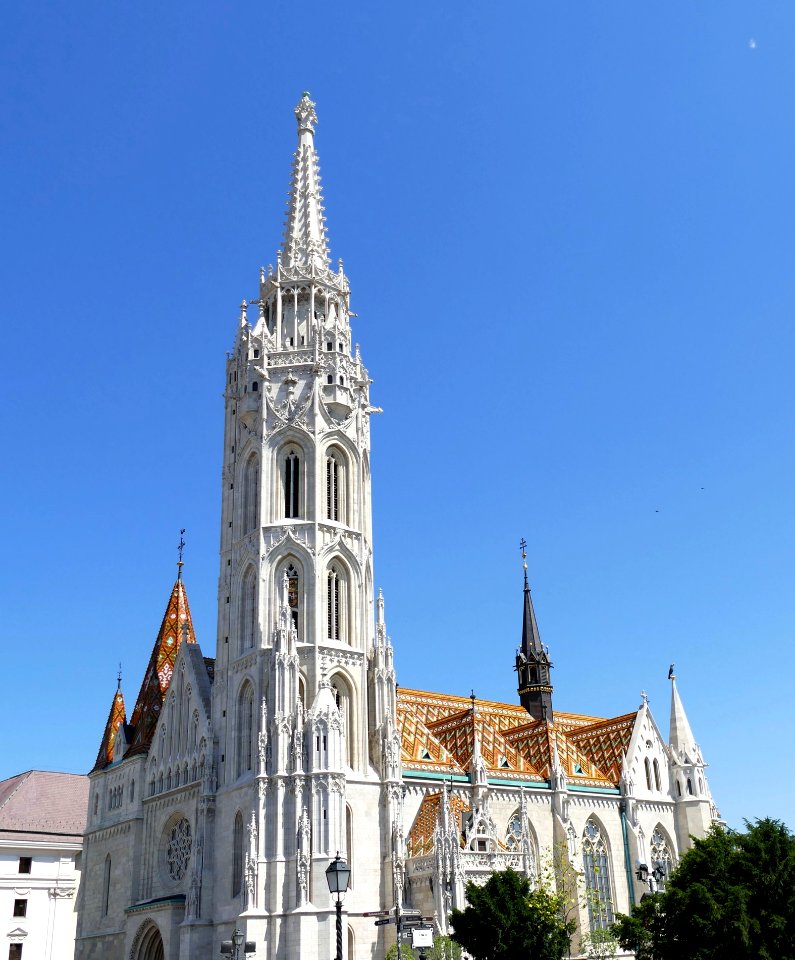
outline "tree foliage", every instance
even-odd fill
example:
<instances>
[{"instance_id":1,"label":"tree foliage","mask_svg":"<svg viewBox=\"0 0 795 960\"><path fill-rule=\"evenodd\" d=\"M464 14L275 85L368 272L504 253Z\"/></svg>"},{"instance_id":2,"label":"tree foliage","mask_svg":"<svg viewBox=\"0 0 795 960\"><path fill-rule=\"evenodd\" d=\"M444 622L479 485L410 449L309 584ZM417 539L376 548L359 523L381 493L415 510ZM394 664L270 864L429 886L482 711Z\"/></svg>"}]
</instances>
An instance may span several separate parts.
<instances>
[{"instance_id":1,"label":"tree foliage","mask_svg":"<svg viewBox=\"0 0 795 960\"><path fill-rule=\"evenodd\" d=\"M483 887L468 882L466 889L468 905L464 911L454 910L451 917L453 939L477 960L560 960L567 953L572 926L561 919L561 905L558 897L542 888L531 890L529 879L509 869L493 873Z\"/></svg>"},{"instance_id":2,"label":"tree foliage","mask_svg":"<svg viewBox=\"0 0 795 960\"><path fill-rule=\"evenodd\" d=\"M638 960L698 960L795 960L795 837L780 821L765 819L748 825L745 833L724 830L716 825L705 838L696 840L692 849L686 853L668 883L665 892L643 900L629 917L619 915L614 929L623 948L637 950Z\"/></svg>"}]
</instances>

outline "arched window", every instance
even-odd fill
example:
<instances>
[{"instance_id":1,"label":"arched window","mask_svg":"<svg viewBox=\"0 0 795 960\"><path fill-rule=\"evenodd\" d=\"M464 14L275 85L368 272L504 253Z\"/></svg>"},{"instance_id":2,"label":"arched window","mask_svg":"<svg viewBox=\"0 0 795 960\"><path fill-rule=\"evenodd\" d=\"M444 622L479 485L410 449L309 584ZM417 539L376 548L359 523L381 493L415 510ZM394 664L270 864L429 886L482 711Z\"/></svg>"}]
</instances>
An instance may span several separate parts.
<instances>
[{"instance_id":1,"label":"arched window","mask_svg":"<svg viewBox=\"0 0 795 960\"><path fill-rule=\"evenodd\" d=\"M102 896L102 917L107 916L109 908L110 894L111 870L111 858L109 854L105 857Z\"/></svg>"},{"instance_id":2,"label":"arched window","mask_svg":"<svg viewBox=\"0 0 795 960\"><path fill-rule=\"evenodd\" d=\"M238 702L237 719L237 777L253 770L254 699L254 692L251 683L246 683L241 691Z\"/></svg>"},{"instance_id":3,"label":"arched window","mask_svg":"<svg viewBox=\"0 0 795 960\"><path fill-rule=\"evenodd\" d=\"M687 777L687 792L690 796L691 795L693 794L693 790L691 778Z\"/></svg>"},{"instance_id":4,"label":"arched window","mask_svg":"<svg viewBox=\"0 0 795 960\"><path fill-rule=\"evenodd\" d=\"M238 810L234 818L233 835L233 854L232 873L231 896L234 898L240 895L242 887L243 865L243 845L244 841L243 822L243 814Z\"/></svg>"},{"instance_id":5,"label":"arched window","mask_svg":"<svg viewBox=\"0 0 795 960\"><path fill-rule=\"evenodd\" d=\"M135 781L133 778L130 783L129 794L129 799L131 803L134 802L135 796Z\"/></svg>"},{"instance_id":6,"label":"arched window","mask_svg":"<svg viewBox=\"0 0 795 960\"><path fill-rule=\"evenodd\" d=\"M652 789L651 768L649 760L647 756L644 760L645 773L647 788L650 792Z\"/></svg>"},{"instance_id":7,"label":"arched window","mask_svg":"<svg viewBox=\"0 0 795 960\"><path fill-rule=\"evenodd\" d=\"M326 459L326 515L329 520L336 521L345 521L344 498L344 461L339 451L333 449L328 452Z\"/></svg>"},{"instance_id":8,"label":"arched window","mask_svg":"<svg viewBox=\"0 0 795 960\"><path fill-rule=\"evenodd\" d=\"M595 820L589 819L586 824L582 841L582 852L590 930L607 929L614 921L611 891L608 849L602 832Z\"/></svg>"},{"instance_id":9,"label":"arched window","mask_svg":"<svg viewBox=\"0 0 795 960\"><path fill-rule=\"evenodd\" d=\"M655 783L657 792L661 792L661 777L659 765L658 760L655 758L653 762L654 776Z\"/></svg>"},{"instance_id":10,"label":"arched window","mask_svg":"<svg viewBox=\"0 0 795 960\"><path fill-rule=\"evenodd\" d=\"M355 728L353 714L353 698L350 686L344 677L338 674L331 679L331 685L334 692L336 703L342 719L343 736L345 747L345 758L348 765L352 768L354 764L354 732Z\"/></svg>"},{"instance_id":11,"label":"arched window","mask_svg":"<svg viewBox=\"0 0 795 960\"><path fill-rule=\"evenodd\" d=\"M679 780L676 781L677 795L681 797L682 794L681 783Z\"/></svg>"},{"instance_id":12,"label":"arched window","mask_svg":"<svg viewBox=\"0 0 795 960\"><path fill-rule=\"evenodd\" d=\"M289 607L293 625L300 635L299 617L300 595L300 578L299 571L291 561L286 568L287 582L287 602ZM281 584L279 588L281 592Z\"/></svg>"},{"instance_id":13,"label":"arched window","mask_svg":"<svg viewBox=\"0 0 795 960\"><path fill-rule=\"evenodd\" d=\"M255 632L257 619L256 574L254 568L250 567L246 572L241 583L239 617L239 652L254 648L255 642Z\"/></svg>"},{"instance_id":14,"label":"arched window","mask_svg":"<svg viewBox=\"0 0 795 960\"><path fill-rule=\"evenodd\" d=\"M245 466L243 480L243 533L247 533L255 529L258 524L259 478L259 461L257 455L252 453Z\"/></svg>"},{"instance_id":15,"label":"arched window","mask_svg":"<svg viewBox=\"0 0 795 960\"><path fill-rule=\"evenodd\" d=\"M190 750L196 750L197 747L198 737L199 715L197 710L194 710L192 717L190 740Z\"/></svg>"},{"instance_id":16,"label":"arched window","mask_svg":"<svg viewBox=\"0 0 795 960\"><path fill-rule=\"evenodd\" d=\"M659 868L664 877L658 882L658 889L663 890L670 875L673 864L673 858L665 836L659 826L654 831L651 838L651 869Z\"/></svg>"},{"instance_id":17,"label":"arched window","mask_svg":"<svg viewBox=\"0 0 795 960\"><path fill-rule=\"evenodd\" d=\"M339 564L333 564L328 568L327 581L327 620L328 638L331 640L344 642L348 641L346 626L346 605L347 597L345 573Z\"/></svg>"},{"instance_id":18,"label":"arched window","mask_svg":"<svg viewBox=\"0 0 795 960\"><path fill-rule=\"evenodd\" d=\"M297 450L291 448L285 453L283 464L284 508L284 517L289 518L298 518L300 514L300 485L301 463Z\"/></svg>"}]
</instances>

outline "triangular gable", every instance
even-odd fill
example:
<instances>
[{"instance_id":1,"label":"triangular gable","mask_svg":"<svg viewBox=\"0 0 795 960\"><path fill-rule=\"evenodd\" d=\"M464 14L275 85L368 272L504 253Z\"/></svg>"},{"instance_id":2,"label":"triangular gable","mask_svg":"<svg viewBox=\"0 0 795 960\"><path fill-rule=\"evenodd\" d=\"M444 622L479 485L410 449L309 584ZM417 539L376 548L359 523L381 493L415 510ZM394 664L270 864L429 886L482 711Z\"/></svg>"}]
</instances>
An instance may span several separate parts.
<instances>
[{"instance_id":1,"label":"triangular gable","mask_svg":"<svg viewBox=\"0 0 795 960\"><path fill-rule=\"evenodd\" d=\"M407 837L407 853L409 857L416 857L426 855L433 851L433 835L438 822L442 792L425 795ZM460 830L462 813L468 812L470 808L462 798L454 794L448 797L448 802L453 816Z\"/></svg>"},{"instance_id":2,"label":"triangular gable","mask_svg":"<svg viewBox=\"0 0 795 960\"><path fill-rule=\"evenodd\" d=\"M637 715L636 711L629 714L603 721L567 734L567 739L592 762L602 775L617 785L621 775L622 758L629 746Z\"/></svg>"}]
</instances>

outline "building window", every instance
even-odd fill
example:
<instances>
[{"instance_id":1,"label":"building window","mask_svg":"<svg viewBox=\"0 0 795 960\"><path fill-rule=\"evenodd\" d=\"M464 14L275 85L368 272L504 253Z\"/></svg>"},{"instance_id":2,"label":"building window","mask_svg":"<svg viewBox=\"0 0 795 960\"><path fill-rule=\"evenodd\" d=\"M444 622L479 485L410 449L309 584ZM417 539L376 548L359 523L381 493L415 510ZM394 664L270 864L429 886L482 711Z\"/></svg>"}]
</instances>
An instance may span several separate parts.
<instances>
[{"instance_id":1,"label":"building window","mask_svg":"<svg viewBox=\"0 0 795 960\"><path fill-rule=\"evenodd\" d=\"M650 792L652 789L651 769L650 762L647 756L644 760L645 773L647 788Z\"/></svg>"},{"instance_id":2,"label":"building window","mask_svg":"<svg viewBox=\"0 0 795 960\"><path fill-rule=\"evenodd\" d=\"M286 572L287 576L287 603L289 607L292 624L297 632L299 628L299 608L300 580L298 572L292 562L287 568Z\"/></svg>"},{"instance_id":3,"label":"building window","mask_svg":"<svg viewBox=\"0 0 795 960\"><path fill-rule=\"evenodd\" d=\"M663 875L662 879L658 883L658 890L664 890L673 865L673 858L665 836L658 826L653 833L651 839L651 869L659 868Z\"/></svg>"},{"instance_id":4,"label":"building window","mask_svg":"<svg viewBox=\"0 0 795 960\"><path fill-rule=\"evenodd\" d=\"M586 824L583 836L582 847L583 862L590 930L607 929L614 921L611 893L608 850L604 837L598 825L593 819L589 819Z\"/></svg>"},{"instance_id":5,"label":"building window","mask_svg":"<svg viewBox=\"0 0 795 960\"><path fill-rule=\"evenodd\" d=\"M255 529L258 523L259 464L257 456L252 453L246 464L243 477L243 533L247 533Z\"/></svg>"},{"instance_id":6,"label":"building window","mask_svg":"<svg viewBox=\"0 0 795 960\"><path fill-rule=\"evenodd\" d=\"M104 870L102 900L102 917L107 916L109 908L111 873L111 858L108 854L105 859Z\"/></svg>"},{"instance_id":7,"label":"building window","mask_svg":"<svg viewBox=\"0 0 795 960\"><path fill-rule=\"evenodd\" d=\"M285 498L284 509L285 518L298 518L300 514L300 460L298 455L293 449L286 454L284 461L284 494Z\"/></svg>"},{"instance_id":8,"label":"building window","mask_svg":"<svg viewBox=\"0 0 795 960\"><path fill-rule=\"evenodd\" d=\"M690 796L691 795L693 794L693 790L691 778L687 777L687 792Z\"/></svg>"},{"instance_id":9,"label":"building window","mask_svg":"<svg viewBox=\"0 0 795 960\"><path fill-rule=\"evenodd\" d=\"M233 830L233 853L232 876L231 894L233 898L239 896L242 888L243 862L243 818L242 814L239 810L235 816Z\"/></svg>"},{"instance_id":10,"label":"building window","mask_svg":"<svg viewBox=\"0 0 795 960\"><path fill-rule=\"evenodd\" d=\"M9 945L9 960L22 960L22 955L23 945L19 943L15 943Z\"/></svg>"},{"instance_id":11,"label":"building window","mask_svg":"<svg viewBox=\"0 0 795 960\"><path fill-rule=\"evenodd\" d=\"M27 899L15 899L14 903L13 914L14 917L25 917L27 912Z\"/></svg>"},{"instance_id":12,"label":"building window","mask_svg":"<svg viewBox=\"0 0 795 960\"><path fill-rule=\"evenodd\" d=\"M30 874L32 870L32 857L19 857L18 868L18 873L23 874Z\"/></svg>"},{"instance_id":13,"label":"building window","mask_svg":"<svg viewBox=\"0 0 795 960\"><path fill-rule=\"evenodd\" d=\"M238 733L237 752L237 777L253 770L253 732L254 710L254 691L250 683L246 683L241 692L238 703L237 729Z\"/></svg>"},{"instance_id":14,"label":"building window","mask_svg":"<svg viewBox=\"0 0 795 960\"><path fill-rule=\"evenodd\" d=\"M255 633L257 617L256 600L256 574L254 569L250 567L246 572L241 585L239 619L240 626L239 647L240 652L253 648L255 643Z\"/></svg>"},{"instance_id":15,"label":"building window","mask_svg":"<svg viewBox=\"0 0 795 960\"><path fill-rule=\"evenodd\" d=\"M657 792L661 792L661 777L659 765L658 760L655 758L653 762L654 776L655 783Z\"/></svg>"},{"instance_id":16,"label":"building window","mask_svg":"<svg viewBox=\"0 0 795 960\"><path fill-rule=\"evenodd\" d=\"M340 453L335 450L330 450L326 458L326 514L328 519L335 521L345 521L344 500L344 462Z\"/></svg>"},{"instance_id":17,"label":"building window","mask_svg":"<svg viewBox=\"0 0 795 960\"><path fill-rule=\"evenodd\" d=\"M345 620L346 590L345 576L341 568L333 563L329 568L327 578L327 627L329 640L345 642L346 638Z\"/></svg>"}]
</instances>

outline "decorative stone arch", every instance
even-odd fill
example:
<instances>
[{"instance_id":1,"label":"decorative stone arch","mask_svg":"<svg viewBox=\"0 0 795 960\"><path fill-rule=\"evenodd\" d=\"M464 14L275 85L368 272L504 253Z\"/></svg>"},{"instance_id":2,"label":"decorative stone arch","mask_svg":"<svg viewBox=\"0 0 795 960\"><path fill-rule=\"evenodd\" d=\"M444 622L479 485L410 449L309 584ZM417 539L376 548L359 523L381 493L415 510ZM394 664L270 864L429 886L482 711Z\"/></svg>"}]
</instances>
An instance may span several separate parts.
<instances>
[{"instance_id":1,"label":"decorative stone arch","mask_svg":"<svg viewBox=\"0 0 795 960\"><path fill-rule=\"evenodd\" d=\"M161 932L154 921L147 919L140 925L133 941L128 960L164 960L164 947Z\"/></svg>"},{"instance_id":2,"label":"decorative stone arch","mask_svg":"<svg viewBox=\"0 0 795 960\"><path fill-rule=\"evenodd\" d=\"M189 875L189 868L194 852L194 828L185 812L178 808L165 822L160 836L159 853L160 870L163 881L168 887L184 890L187 886Z\"/></svg>"},{"instance_id":3,"label":"decorative stone arch","mask_svg":"<svg viewBox=\"0 0 795 960\"><path fill-rule=\"evenodd\" d=\"M284 573L288 572L288 601L290 605L293 623L298 633L299 641L305 639L307 627L306 616L308 608L308 586L312 578L306 574L312 569L310 556L307 549L289 539L276 554L271 565L271 578L270 589L273 600L270 622L277 622L283 600L282 596Z\"/></svg>"},{"instance_id":4,"label":"decorative stone arch","mask_svg":"<svg viewBox=\"0 0 795 960\"><path fill-rule=\"evenodd\" d=\"M537 878L539 859L539 844L537 834L529 816L522 809L521 805L516 807L509 817L506 825L504 845L507 849L517 853L524 854L527 860L524 865L526 875L533 878Z\"/></svg>"},{"instance_id":5,"label":"decorative stone arch","mask_svg":"<svg viewBox=\"0 0 795 960\"><path fill-rule=\"evenodd\" d=\"M676 864L676 858L675 853L676 847L669 832L659 821L655 826L649 839L648 852L649 861L648 865L651 870L658 866L662 867L665 877L658 886L663 890L667 880Z\"/></svg>"},{"instance_id":6,"label":"decorative stone arch","mask_svg":"<svg viewBox=\"0 0 795 960\"><path fill-rule=\"evenodd\" d=\"M349 767L355 769L359 760L359 746L356 734L359 729L359 720L357 708L358 700L358 693L357 684L348 672L341 667L335 667L329 678L342 719L343 731L345 743L345 758Z\"/></svg>"},{"instance_id":7,"label":"decorative stone arch","mask_svg":"<svg viewBox=\"0 0 795 960\"><path fill-rule=\"evenodd\" d=\"M241 455L241 464L238 481L241 492L240 527L240 533L244 535L256 530L258 526L260 513L261 467L261 458L253 443L246 446Z\"/></svg>"},{"instance_id":8,"label":"decorative stone arch","mask_svg":"<svg viewBox=\"0 0 795 960\"><path fill-rule=\"evenodd\" d=\"M313 442L309 434L292 426L282 429L275 437L272 446L272 475L274 482L270 485L273 492L272 513L273 519L312 519L312 501L308 494L311 489L312 457Z\"/></svg>"},{"instance_id":9,"label":"decorative stone arch","mask_svg":"<svg viewBox=\"0 0 795 960\"><path fill-rule=\"evenodd\" d=\"M353 640L356 635L356 608L355 600L358 584L354 582L354 574L350 563L343 550L343 544L337 543L338 549L328 555L322 568L323 604L322 634L327 641L344 643L353 646Z\"/></svg>"},{"instance_id":10,"label":"decorative stone arch","mask_svg":"<svg viewBox=\"0 0 795 960\"><path fill-rule=\"evenodd\" d=\"M255 648L256 644L259 622L259 579L256 565L249 561L242 566L236 579L234 594L235 606L233 612L237 635L233 638L236 645L236 655L241 656L246 652Z\"/></svg>"}]
</instances>

